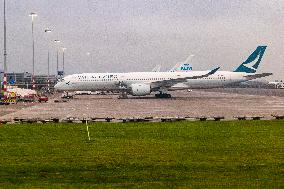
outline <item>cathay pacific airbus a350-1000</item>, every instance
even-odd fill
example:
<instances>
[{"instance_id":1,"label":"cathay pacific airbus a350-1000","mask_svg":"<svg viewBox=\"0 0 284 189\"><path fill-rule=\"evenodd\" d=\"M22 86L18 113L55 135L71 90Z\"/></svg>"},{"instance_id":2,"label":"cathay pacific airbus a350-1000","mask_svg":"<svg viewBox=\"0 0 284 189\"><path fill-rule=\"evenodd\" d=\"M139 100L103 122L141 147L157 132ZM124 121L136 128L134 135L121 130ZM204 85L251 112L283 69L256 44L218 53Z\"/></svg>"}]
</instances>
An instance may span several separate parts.
<instances>
[{"instance_id":1,"label":"cathay pacific airbus a350-1000","mask_svg":"<svg viewBox=\"0 0 284 189\"><path fill-rule=\"evenodd\" d=\"M55 85L55 89L59 91L120 91L125 98L128 93L134 96L145 96L150 94L152 92L159 91L161 92L155 96L160 97L166 97L168 98L172 96L166 93L167 89L173 86L178 83L185 82L189 79L197 79L207 77L215 73L219 68L217 68L210 71L190 72L174 73L176 72L140 72L118 73L90 73L76 74L70 75L65 77Z\"/></svg>"},{"instance_id":2,"label":"cathay pacific airbus a350-1000","mask_svg":"<svg viewBox=\"0 0 284 189\"><path fill-rule=\"evenodd\" d=\"M178 90L202 88L212 88L225 86L271 75L271 73L256 73L256 72L266 48L266 46L259 46L249 57L246 61L241 64L234 72L226 71L218 71L219 67L210 71L201 71L179 72L140 72L118 73L87 73L70 75L65 77L55 85L55 89L61 91L121 91L124 97L128 94L135 96L144 96L149 95L153 92L157 92L156 97L164 97L168 98L172 96L166 92L170 90Z\"/></svg>"}]
</instances>

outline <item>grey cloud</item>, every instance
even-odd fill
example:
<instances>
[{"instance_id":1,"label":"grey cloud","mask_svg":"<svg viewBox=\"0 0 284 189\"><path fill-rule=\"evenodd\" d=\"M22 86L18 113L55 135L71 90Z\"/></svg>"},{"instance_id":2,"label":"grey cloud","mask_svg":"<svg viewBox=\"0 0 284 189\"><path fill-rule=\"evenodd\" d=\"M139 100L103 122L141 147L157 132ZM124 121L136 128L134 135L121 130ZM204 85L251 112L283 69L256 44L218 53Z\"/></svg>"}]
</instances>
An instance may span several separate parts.
<instances>
[{"instance_id":1,"label":"grey cloud","mask_svg":"<svg viewBox=\"0 0 284 189\"><path fill-rule=\"evenodd\" d=\"M162 64L165 69L186 58L189 53L196 55L193 60L194 69L209 69L215 66L221 66L223 70L230 70L236 67L260 44L265 44L269 45L260 71L275 72L274 78L281 78L284 68L283 59L284 13L284 2L280 0L250 0L246 1L238 0L233 1L225 0L202 1L198 0L158 0L154 1L138 0L104 0L98 1L84 0L80 1L76 0L43 0L39 1L31 0L20 1L16 0L8 0L8 7L8 58L10 71L31 71L31 22L28 15L30 11L36 11L39 15L35 22L36 40L36 72L41 73L46 73L47 40L43 30L47 26L55 30L50 36L50 40L57 38L62 41L61 46L67 46L66 57L67 73L96 72L148 71L157 64ZM54 73L56 60L54 44L50 43L53 69ZM87 57L86 52L92 53ZM1 14L1 25L3 19ZM3 58L1 53L1 63Z\"/></svg>"}]
</instances>

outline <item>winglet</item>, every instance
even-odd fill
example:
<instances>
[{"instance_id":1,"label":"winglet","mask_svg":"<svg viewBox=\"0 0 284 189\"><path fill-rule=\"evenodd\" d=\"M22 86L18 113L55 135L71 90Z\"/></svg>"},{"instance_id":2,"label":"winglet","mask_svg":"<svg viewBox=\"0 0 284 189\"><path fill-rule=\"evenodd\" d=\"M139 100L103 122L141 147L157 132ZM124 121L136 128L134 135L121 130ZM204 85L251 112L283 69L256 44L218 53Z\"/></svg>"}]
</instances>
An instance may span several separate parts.
<instances>
[{"instance_id":1,"label":"winglet","mask_svg":"<svg viewBox=\"0 0 284 189\"><path fill-rule=\"evenodd\" d=\"M218 67L210 71L207 75L211 75L217 72L220 68L221 67Z\"/></svg>"}]
</instances>

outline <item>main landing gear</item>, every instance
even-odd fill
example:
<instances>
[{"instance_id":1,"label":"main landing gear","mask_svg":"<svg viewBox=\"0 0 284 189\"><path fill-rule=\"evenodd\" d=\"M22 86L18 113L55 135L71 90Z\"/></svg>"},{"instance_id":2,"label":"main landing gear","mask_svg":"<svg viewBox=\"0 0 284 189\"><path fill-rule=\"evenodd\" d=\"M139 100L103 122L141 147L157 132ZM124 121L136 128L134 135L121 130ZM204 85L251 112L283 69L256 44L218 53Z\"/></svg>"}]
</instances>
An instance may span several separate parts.
<instances>
[{"instance_id":1,"label":"main landing gear","mask_svg":"<svg viewBox=\"0 0 284 189\"><path fill-rule=\"evenodd\" d=\"M127 89L127 85L122 82L124 81L119 81L117 85L119 86L120 92L118 98L119 99L127 99L128 98L127 93L128 95Z\"/></svg>"},{"instance_id":2,"label":"main landing gear","mask_svg":"<svg viewBox=\"0 0 284 189\"><path fill-rule=\"evenodd\" d=\"M127 99L128 98L127 93L127 91L121 91L118 97L118 99Z\"/></svg>"},{"instance_id":3,"label":"main landing gear","mask_svg":"<svg viewBox=\"0 0 284 189\"><path fill-rule=\"evenodd\" d=\"M165 93L159 93L154 95L156 96L154 97L159 98L171 98L172 97L171 94Z\"/></svg>"}]
</instances>

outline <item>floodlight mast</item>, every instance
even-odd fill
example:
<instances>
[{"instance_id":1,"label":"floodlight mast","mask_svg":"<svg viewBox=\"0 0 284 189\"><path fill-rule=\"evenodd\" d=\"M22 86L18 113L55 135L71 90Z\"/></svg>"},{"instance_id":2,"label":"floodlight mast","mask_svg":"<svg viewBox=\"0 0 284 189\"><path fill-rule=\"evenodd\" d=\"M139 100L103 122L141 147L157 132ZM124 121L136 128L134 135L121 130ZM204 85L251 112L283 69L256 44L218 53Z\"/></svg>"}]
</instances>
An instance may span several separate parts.
<instances>
[{"instance_id":1,"label":"floodlight mast","mask_svg":"<svg viewBox=\"0 0 284 189\"><path fill-rule=\"evenodd\" d=\"M35 58L34 56L35 52L34 54L35 49L34 44L34 18L37 17L37 14L33 12L32 12L28 15L31 17L32 21L32 86L34 90L35 88L35 80L34 76L35 72Z\"/></svg>"},{"instance_id":2,"label":"floodlight mast","mask_svg":"<svg viewBox=\"0 0 284 189\"><path fill-rule=\"evenodd\" d=\"M57 73L56 74L58 78L59 64L59 48L60 47L56 46L57 52L57 66L56 64L57 68ZM60 43L60 40L57 39L53 41L57 44Z\"/></svg>"},{"instance_id":3,"label":"floodlight mast","mask_svg":"<svg viewBox=\"0 0 284 189\"><path fill-rule=\"evenodd\" d=\"M65 50L68 48L63 47L62 50L62 56L63 68L62 66L63 70L63 76L65 73Z\"/></svg>"},{"instance_id":4,"label":"floodlight mast","mask_svg":"<svg viewBox=\"0 0 284 189\"><path fill-rule=\"evenodd\" d=\"M47 36L47 44L48 42L47 46L48 50L47 63L47 91L50 92L50 60L49 45L49 41ZM52 32L52 30L47 28L46 30L45 28L45 33L47 34Z\"/></svg>"}]
</instances>

